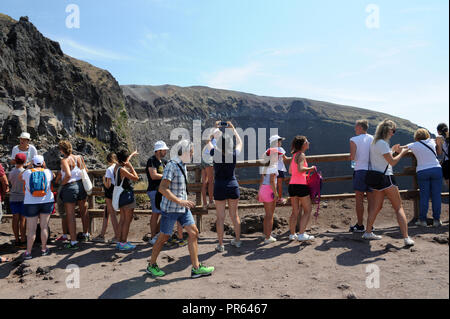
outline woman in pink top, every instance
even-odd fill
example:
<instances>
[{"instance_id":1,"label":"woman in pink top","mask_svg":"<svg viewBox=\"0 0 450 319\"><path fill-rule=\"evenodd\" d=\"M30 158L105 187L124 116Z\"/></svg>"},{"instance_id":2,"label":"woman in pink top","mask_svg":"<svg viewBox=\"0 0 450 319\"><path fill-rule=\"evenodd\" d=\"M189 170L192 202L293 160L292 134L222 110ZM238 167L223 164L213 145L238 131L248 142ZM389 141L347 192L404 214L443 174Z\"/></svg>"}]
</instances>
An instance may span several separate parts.
<instances>
[{"instance_id":1,"label":"woman in pink top","mask_svg":"<svg viewBox=\"0 0 450 319\"><path fill-rule=\"evenodd\" d=\"M305 151L309 149L309 142L305 136L296 136L292 142L291 151L293 158L289 170L291 177L288 190L291 198L292 210L289 224L290 232L289 240L305 241L314 239L314 237L306 234L306 228L310 218L312 210L312 205L310 197L310 191L306 181L306 175L308 171L316 170L316 166L309 167L306 160ZM299 234L295 234L295 230L298 218L301 209L302 207L304 212L300 219Z\"/></svg>"}]
</instances>

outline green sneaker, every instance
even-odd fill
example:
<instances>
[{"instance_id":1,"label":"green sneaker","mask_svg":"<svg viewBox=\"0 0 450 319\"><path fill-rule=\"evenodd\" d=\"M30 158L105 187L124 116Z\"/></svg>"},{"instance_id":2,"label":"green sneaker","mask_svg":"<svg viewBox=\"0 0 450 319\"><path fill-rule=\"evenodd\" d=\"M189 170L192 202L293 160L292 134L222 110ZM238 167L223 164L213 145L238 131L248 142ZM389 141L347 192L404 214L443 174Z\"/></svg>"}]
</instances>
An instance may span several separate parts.
<instances>
[{"instance_id":1,"label":"green sneaker","mask_svg":"<svg viewBox=\"0 0 450 319\"><path fill-rule=\"evenodd\" d=\"M200 264L198 269L194 269L196 268L192 267L191 275L191 278L198 278L204 276L210 276L214 270L214 267L207 267L201 264Z\"/></svg>"},{"instance_id":2,"label":"green sneaker","mask_svg":"<svg viewBox=\"0 0 450 319\"><path fill-rule=\"evenodd\" d=\"M186 246L188 243L188 241L184 239L178 239L177 242L178 246L181 247Z\"/></svg>"},{"instance_id":3,"label":"green sneaker","mask_svg":"<svg viewBox=\"0 0 450 319\"><path fill-rule=\"evenodd\" d=\"M73 245L70 242L63 247L67 249L75 250L79 249L78 243L77 243Z\"/></svg>"},{"instance_id":4,"label":"green sneaker","mask_svg":"<svg viewBox=\"0 0 450 319\"><path fill-rule=\"evenodd\" d=\"M147 268L146 269L146 273L147 273L155 277L161 277L165 275L165 272L164 272L159 268L157 264L151 265L149 264Z\"/></svg>"}]
</instances>

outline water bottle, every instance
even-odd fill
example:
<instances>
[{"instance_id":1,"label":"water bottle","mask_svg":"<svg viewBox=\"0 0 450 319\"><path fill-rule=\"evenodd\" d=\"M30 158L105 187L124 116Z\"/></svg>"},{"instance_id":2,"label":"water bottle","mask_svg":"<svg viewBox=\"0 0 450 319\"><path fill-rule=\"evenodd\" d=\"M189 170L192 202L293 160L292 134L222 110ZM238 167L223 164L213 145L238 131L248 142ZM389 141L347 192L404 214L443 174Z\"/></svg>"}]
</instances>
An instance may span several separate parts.
<instances>
[{"instance_id":1,"label":"water bottle","mask_svg":"<svg viewBox=\"0 0 450 319\"><path fill-rule=\"evenodd\" d=\"M356 165L356 163L353 159L351 162L351 168L354 169Z\"/></svg>"}]
</instances>

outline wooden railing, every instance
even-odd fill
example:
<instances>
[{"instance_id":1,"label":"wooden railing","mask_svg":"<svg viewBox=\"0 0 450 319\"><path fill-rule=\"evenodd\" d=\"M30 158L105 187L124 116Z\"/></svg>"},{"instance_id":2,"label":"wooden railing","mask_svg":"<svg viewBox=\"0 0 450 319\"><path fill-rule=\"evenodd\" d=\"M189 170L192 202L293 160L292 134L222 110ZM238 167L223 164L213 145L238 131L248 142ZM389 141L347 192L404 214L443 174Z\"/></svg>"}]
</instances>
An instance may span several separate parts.
<instances>
[{"instance_id":1,"label":"wooden railing","mask_svg":"<svg viewBox=\"0 0 450 319\"><path fill-rule=\"evenodd\" d=\"M189 193L195 193L195 208L191 211L196 217L197 228L201 231L202 227L202 216L207 214L209 209L202 207L202 202L201 189L202 185L201 180L201 169L198 165L190 164L187 167L188 172L194 172L194 183L188 183L188 189ZM419 194L416 171L417 161L413 154L410 152L404 156L412 159L412 166L404 168L400 173L396 173L395 176L412 176L412 188L408 190L400 190L401 197L405 200L413 200L414 204L414 217L417 218L419 214ZM94 187L92 194L88 198L88 209L91 219L91 227L90 232L95 232L95 225L92 221L96 218L103 217L103 209L96 209L96 197L104 197L104 192L102 187ZM309 165L328 162L339 162L350 161L350 154L338 154L316 155L306 157ZM255 161L244 161L236 163L236 168L246 168L263 166L267 164L261 160ZM354 193L339 193L341 194L322 195L321 199L326 200L344 199L356 197ZM338 176L330 177L324 176L323 183L346 181L352 180L352 175ZM105 173L105 169L90 170L89 175L94 183L95 178L101 178ZM239 185L258 185L261 179L250 179L248 180L239 180ZM265 206L261 203L252 203L248 204L239 204L238 208L259 208ZM135 210L135 215L147 215L153 212L150 210ZM137 168L136 172L141 175L146 175L145 168ZM134 190L135 194L146 194L146 190ZM441 193L442 197L448 197L450 193ZM289 178L285 178L285 183L289 183ZM291 206L289 200L285 206ZM285 164L289 164L291 160L287 160ZM12 215L5 215L9 219Z\"/></svg>"}]
</instances>

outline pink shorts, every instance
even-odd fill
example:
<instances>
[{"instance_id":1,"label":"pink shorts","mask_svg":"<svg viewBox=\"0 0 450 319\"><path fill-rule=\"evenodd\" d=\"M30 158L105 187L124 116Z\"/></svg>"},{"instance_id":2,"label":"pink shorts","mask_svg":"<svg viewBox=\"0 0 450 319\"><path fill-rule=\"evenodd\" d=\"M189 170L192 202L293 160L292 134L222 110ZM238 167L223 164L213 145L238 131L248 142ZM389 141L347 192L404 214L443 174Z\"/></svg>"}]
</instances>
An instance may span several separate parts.
<instances>
[{"instance_id":1,"label":"pink shorts","mask_svg":"<svg viewBox=\"0 0 450 319\"><path fill-rule=\"evenodd\" d=\"M260 188L258 196L258 201L263 203L268 202L273 202L274 200L274 194L271 185L261 185Z\"/></svg>"}]
</instances>

